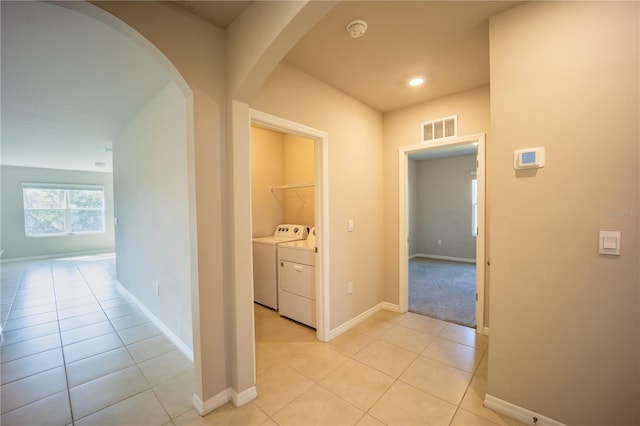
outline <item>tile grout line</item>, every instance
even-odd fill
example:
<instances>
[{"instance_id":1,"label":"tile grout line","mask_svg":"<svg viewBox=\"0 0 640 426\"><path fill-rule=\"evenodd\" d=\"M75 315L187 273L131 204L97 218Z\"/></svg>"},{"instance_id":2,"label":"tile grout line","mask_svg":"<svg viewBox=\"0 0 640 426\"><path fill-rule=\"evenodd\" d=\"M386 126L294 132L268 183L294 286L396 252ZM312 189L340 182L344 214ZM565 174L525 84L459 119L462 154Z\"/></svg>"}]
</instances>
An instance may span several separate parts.
<instances>
[{"instance_id":1,"label":"tile grout line","mask_svg":"<svg viewBox=\"0 0 640 426\"><path fill-rule=\"evenodd\" d=\"M394 381L388 386L365 412L363 418L367 415L383 423L385 423L369 412L384 396L396 383L400 382L407 385L411 386L415 388L415 386L413 386L400 380L400 378L409 367L420 357L420 353L418 353L416 358L410 363L405 367L401 373L399 373L397 377L393 377ZM356 355L376 341L380 341L388 344L397 348L406 350L406 349L380 339L386 332L382 332L379 336L368 336L374 339L366 345L352 356L352 359L356 362L374 369L379 372L385 374L390 377L387 373L381 371L373 367L367 365L354 358ZM423 350L425 350L432 343L430 341ZM398 326L402 326L400 324L396 324L392 320L391 322Z\"/></svg>"},{"instance_id":2,"label":"tile grout line","mask_svg":"<svg viewBox=\"0 0 640 426\"><path fill-rule=\"evenodd\" d=\"M7 318L0 323L0 344L1 346L4 339L5 328L8 321L14 304L20 288L22 286L24 277L24 270L21 271L20 277L19 284L17 285L7 312ZM1 287L1 281L0 284Z\"/></svg>"},{"instance_id":3,"label":"tile grout line","mask_svg":"<svg viewBox=\"0 0 640 426\"><path fill-rule=\"evenodd\" d=\"M91 293L93 298L99 305L102 312L105 316L110 325L114 332L118 337L123 346L129 352L114 326L113 325L109 317L104 310L99 300L96 296L94 291L86 277L83 273L81 269L75 261L73 263L75 270L76 268L82 277L84 284L88 288ZM84 416L80 418L76 419L73 411L73 407L71 403L70 387L67 372L67 363L66 358L64 354L64 346L62 340L62 333L58 320L59 337L60 335L62 353L63 355L63 359L65 371L65 376L67 383L67 391L69 399L69 402L72 419L72 426L76 421L89 416L96 413L91 413ZM55 294L55 279L52 272L52 278L54 282L54 296ZM112 405L116 404L122 401L118 401L112 404L107 407L104 407L100 410L107 408ZM73 362L75 362L86 359L91 357L84 357ZM52 269L53 271L53 262L52 264ZM57 298L55 304L57 305ZM89 340L90 339L86 339L82 341ZM75 328L81 328L82 326ZM109 271L107 272L111 275ZM129 353L130 357L132 355ZM56 312L57 314L57 307ZM80 316L82 315L77 315ZM75 342L78 343L80 342ZM113 348L116 349L118 348ZM137 362L136 365L137 367ZM139 393L135 394L136 395Z\"/></svg>"},{"instance_id":4,"label":"tile grout line","mask_svg":"<svg viewBox=\"0 0 640 426\"><path fill-rule=\"evenodd\" d=\"M61 366L56 366L27 375L3 384L1 385L3 386L43 373L59 368ZM2 414L5 415L13 411L20 409L37 402L55 395L54 393L14 408ZM31 356L57 349L56 347L48 350L39 351L28 355L22 356L7 362L11 362ZM55 334L53 333L46 335L28 339L8 345L9 346L37 339L39 338L52 336ZM55 320L43 323L25 327L21 327L10 331L15 331L31 327L55 322L59 322ZM16 296L23 283L21 277L21 281L16 292ZM59 347L63 357L63 368L64 366L64 354L62 350L62 346ZM53 296L55 305L55 288ZM53 278L52 278L51 284L53 289ZM65 381L66 379L66 370L65 372ZM59 338L60 340L60 333L58 333ZM57 310L56 312L56 319L57 317ZM58 329L59 331L59 324Z\"/></svg>"},{"instance_id":5,"label":"tile grout line","mask_svg":"<svg viewBox=\"0 0 640 426\"><path fill-rule=\"evenodd\" d=\"M398 382L401 373L396 377L391 376L385 372L364 363L354 357L378 340L385 333L383 332L378 336L373 336L361 333L359 333L372 338L372 340L357 351L352 355L350 355L350 359L360 364L373 369L383 374L393 378L393 381L364 412L363 416L358 420L358 422L362 420L365 416L369 416L373 418L382 423L384 422L371 414L370 415L370 411L382 398L389 390L394 384ZM398 346L392 345L396 347ZM408 366L404 369L408 368Z\"/></svg>"},{"instance_id":6,"label":"tile grout line","mask_svg":"<svg viewBox=\"0 0 640 426\"><path fill-rule=\"evenodd\" d=\"M369 413L370 409L376 405L394 384L399 382L418 390L426 393L433 397L449 404L455 407L453 414L448 424L451 424L460 410L462 409L461 405L479 369L482 361L488 352L488 348L484 349L478 349L474 346L471 346L442 336L442 334L446 328L446 325L433 337L439 337L444 340L474 349L483 353L479 363L474 367L472 372L467 371L454 366L449 365L437 360L432 360L439 363L461 371L465 373L470 373L471 375L469 382L466 386L461 398L457 403L453 403L429 392L423 390L415 386L400 379L400 378L413 363L422 356L422 352L418 353L416 357L397 377L393 377L394 381L390 385L376 400L367 410L362 410L329 389L325 388L320 382L330 375L333 372L350 360L354 361L366 366L368 365L355 358L356 355L376 341L384 342L396 347L407 350L400 346L380 340L384 333L377 336L367 335L373 339L373 340L365 345L353 354L349 354L334 347L332 349L347 356L347 360L334 369L321 380L316 382L316 381L300 372L302 374L320 387L348 404L361 411L363 411L363 414L358 421L362 420L364 416L368 415L380 421L376 417ZM274 415L280 412L300 398L311 390L310 388L280 409ZM392 376L373 367L369 366L370 367L392 378ZM433 342L431 340L423 349L424 352ZM268 418L275 422L272 416L267 415ZM423 357L426 359L432 359L428 357Z\"/></svg>"},{"instance_id":7,"label":"tile grout line","mask_svg":"<svg viewBox=\"0 0 640 426\"><path fill-rule=\"evenodd\" d=\"M171 417L162 403L154 391L148 379L144 374L137 361L131 353L129 349L116 329L111 319L105 310L86 277L81 268L80 268L75 261L74 263L79 271L97 303L104 314L115 333L122 344L122 346L127 352L135 364L136 368L147 384L147 388L139 392L137 392L121 400L115 402L105 407L104 407L93 413L88 414L81 418L85 418L115 405L133 397L141 394L147 391L151 391L154 396L158 401L163 410L171 422L173 422ZM104 269L113 279L116 279L109 270L105 269L103 265L99 263L100 267ZM160 355L148 359L155 358L162 355Z\"/></svg>"},{"instance_id":8,"label":"tile grout line","mask_svg":"<svg viewBox=\"0 0 640 426\"><path fill-rule=\"evenodd\" d=\"M66 388L71 419L71 425L74 425L74 420L73 407L71 402L71 398L68 375L66 358L62 338L62 333L60 325L60 320L58 312L58 304L56 288L55 276L53 271L54 267L53 262L50 262L51 280L53 289L54 303L56 307L56 314L58 329L58 336L60 343L60 349L62 356L63 365L65 377Z\"/></svg>"},{"instance_id":9,"label":"tile grout line","mask_svg":"<svg viewBox=\"0 0 640 426\"><path fill-rule=\"evenodd\" d=\"M3 361L2 364L17 361L21 359L57 349L55 347L54 348L42 350L15 358L8 361ZM7 385L16 381L24 379L45 372L52 370L60 367L58 366L33 373L2 384L2 386ZM53 336L56 333L52 333L43 336L39 336L21 341L5 345L1 345L3 348L37 339ZM13 303L18 294L21 287L24 273L21 276L20 283L16 288L16 290L9 312L8 318L13 307ZM45 323L36 324L31 326L17 328L9 331L11 332L20 330L26 328L57 322L57 320L49 321ZM10 411L23 407L23 406L17 407ZM55 304L55 292L54 294L54 306ZM4 338L4 329L3 331L2 338ZM34 401L30 403L37 402L38 401Z\"/></svg>"},{"instance_id":10,"label":"tile grout line","mask_svg":"<svg viewBox=\"0 0 640 426\"><path fill-rule=\"evenodd\" d=\"M384 396L393 385L400 381L400 382L416 389L421 390L414 386L400 380L400 376L404 373L415 360L415 359L396 377L391 376L387 373L359 361L355 356L374 343L379 340L382 335L375 336L359 333L374 339L365 345L353 354L348 354L336 348L330 348L333 350L346 356L346 360L326 375L321 380L317 381L287 364L286 365L298 372L318 386L352 407L363 413L358 422L362 420L367 415L372 417L379 421L382 421L369 413L370 409ZM332 373L349 361L349 360L373 369L380 373L392 378L393 382L389 386L373 403L370 407L364 410L356 406L331 390L322 385L321 382ZM312 386L287 404L279 410L273 414L274 416L285 409L313 389L314 386ZM392 346L402 349L398 346L382 341ZM268 416L271 420L275 421L272 416ZM421 355L418 353L416 359ZM329 342L322 342L329 345Z\"/></svg>"},{"instance_id":11,"label":"tile grout line","mask_svg":"<svg viewBox=\"0 0 640 426\"><path fill-rule=\"evenodd\" d=\"M51 395L44 396L19 407L15 407L7 413L12 411L43 400L66 390L71 418L71 422L68 426L73 425L81 419L76 419L71 401L70 384L69 379L68 360L64 350L65 345L62 334L62 320L60 316L61 306L65 300L58 300L61 294L62 290L69 290L69 283L61 275L62 280L56 280L58 268L53 260L42 266L41 271L43 275L42 279L47 281L52 292L48 297L52 297L52 305L56 308L50 312L56 312L48 323L52 325L52 332L46 335L58 341L58 347L50 349L52 350L59 349L61 351L62 365L50 368L43 371L49 371L60 367L64 367L65 381L65 389L59 391ZM146 385L142 390L126 397L123 399L100 409L81 418L84 418L112 406L138 395L146 392L151 391L154 398L161 406L170 424L173 424L173 419L151 385L148 378L141 372L140 363L135 360L112 322L110 317L107 315L104 307L96 295L89 276L86 269L82 269L82 265L77 262L68 264L58 266L61 268L66 268L72 270L78 270L81 276L82 280L76 284L75 280L71 280L71 291L77 290L88 287L93 299L90 303L97 302L106 319L111 327L112 332L116 333L121 344L125 349L136 366L137 371L142 377ZM16 299L24 285L25 274L28 269L20 270L19 280L15 285L15 290L11 300L11 307L14 308ZM112 279L114 275L104 265L98 264L108 273L108 277ZM156 386L173 379L186 372L185 371L160 382ZM24 340L27 341L46 336L38 336ZM164 354L159 354L148 359L154 359ZM39 326L46 323L27 326ZM57 334L57 339L52 335ZM83 325L75 328L85 327ZM15 359L25 358L23 356ZM10 309L7 316L9 318ZM107 281L106 286L110 285ZM40 351L35 354L44 352ZM143 362L148 361L146 358ZM81 316L82 314L73 316ZM25 355L30 356L36 354ZM30 374L27 378L34 374Z\"/></svg>"},{"instance_id":12,"label":"tile grout line","mask_svg":"<svg viewBox=\"0 0 640 426\"><path fill-rule=\"evenodd\" d=\"M21 317L10 319L11 313L14 309L15 302L18 297L19 291L23 284L23 278L21 278L21 281L16 290L11 302L11 305L8 312L7 318L4 322L2 332L3 339L6 332L11 332L31 327L42 325L53 322L58 320L46 321L41 323L33 324L8 330L5 329L6 325L9 321L13 321L23 319L32 316L42 315L56 311L55 309L51 311L34 314L26 315ZM46 304L38 304L32 306L41 306ZM38 337L44 337L43 335ZM25 340L31 340L30 338ZM23 309L28 309L27 307ZM19 341L15 343L20 343ZM5 344L1 346L6 346Z\"/></svg>"},{"instance_id":13,"label":"tile grout line","mask_svg":"<svg viewBox=\"0 0 640 426\"><path fill-rule=\"evenodd\" d=\"M145 380L150 390L150 385L147 379L142 372L139 367L137 362L122 339L112 322L110 317L106 313L104 308L95 294L94 290L89 283L86 277L78 266L76 262L73 263L78 270L94 298L100 307L101 312L104 314L111 327L116 335L131 358L134 362L138 371L142 376ZM146 391L147 389L143 391L130 396L119 401L117 401L92 413L90 413L76 420L88 417L123 401ZM110 275L112 274L108 271L107 271ZM106 377L105 375L100 377ZM75 417L73 420L76 421ZM91 357L86 357L86 359Z\"/></svg>"},{"instance_id":14,"label":"tile grout line","mask_svg":"<svg viewBox=\"0 0 640 426\"><path fill-rule=\"evenodd\" d=\"M6 324L9 320L14 303L18 293L23 284L24 276L24 271L22 271L19 284L17 286L13 296L11 302L7 316L7 318L2 325L2 335L0 339L1 343L4 338L5 329ZM12 410L10 410L5 413L0 413L0 417L3 415L21 407L17 407ZM1 385L3 386L7 384L9 384L8 383Z\"/></svg>"},{"instance_id":15,"label":"tile grout line","mask_svg":"<svg viewBox=\"0 0 640 426\"><path fill-rule=\"evenodd\" d=\"M122 339L115 328L110 318L105 311L99 299L97 298L93 289L89 283L85 275L77 264L77 262L74 262L74 266L79 272L82 277L85 284L88 288L92 295L94 299L99 305L101 311L105 316L114 333L118 336L118 338L129 355L135 361L128 349L122 340ZM76 420L75 416L72 411L72 422L88 417L100 411L110 407L131 397L137 395L141 392L135 394L123 399L124 400L117 401L92 413L86 415L77 419ZM85 359L92 358L89 356L76 361L79 361ZM66 369L66 360L65 362L65 371ZM90 383L89 381L82 384ZM106 377L105 375L100 377ZM70 395L69 400L71 401ZM104 351L100 353L105 353ZM97 379L92 379L92 381ZM94 356L99 354L95 354ZM136 365L137 368L137 362ZM113 348L116 349L118 348ZM114 373L109 373L112 374ZM146 382L146 377L145 380ZM147 383L148 385L148 380Z\"/></svg>"}]
</instances>

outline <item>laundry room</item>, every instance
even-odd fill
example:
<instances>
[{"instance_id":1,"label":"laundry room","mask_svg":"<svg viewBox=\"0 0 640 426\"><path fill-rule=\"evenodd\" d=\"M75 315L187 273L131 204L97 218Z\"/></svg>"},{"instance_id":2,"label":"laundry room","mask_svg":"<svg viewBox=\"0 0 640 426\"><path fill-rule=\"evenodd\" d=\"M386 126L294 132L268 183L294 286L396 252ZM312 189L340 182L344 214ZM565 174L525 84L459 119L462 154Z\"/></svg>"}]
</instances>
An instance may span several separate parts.
<instances>
[{"instance_id":1,"label":"laundry room","mask_svg":"<svg viewBox=\"0 0 640 426\"><path fill-rule=\"evenodd\" d=\"M314 189L315 173L314 140L296 135L277 132L273 130L252 126L251 131L251 169L252 201L252 237L272 235L277 225L285 223L300 224L309 227L315 226L315 193ZM284 186L293 186L289 189L279 188Z\"/></svg>"},{"instance_id":2,"label":"laundry room","mask_svg":"<svg viewBox=\"0 0 640 426\"><path fill-rule=\"evenodd\" d=\"M253 125L251 131L252 236L253 246L254 300L259 304L298 322L315 327L315 141L298 135L280 132ZM278 285L283 278L287 282Z\"/></svg>"}]
</instances>

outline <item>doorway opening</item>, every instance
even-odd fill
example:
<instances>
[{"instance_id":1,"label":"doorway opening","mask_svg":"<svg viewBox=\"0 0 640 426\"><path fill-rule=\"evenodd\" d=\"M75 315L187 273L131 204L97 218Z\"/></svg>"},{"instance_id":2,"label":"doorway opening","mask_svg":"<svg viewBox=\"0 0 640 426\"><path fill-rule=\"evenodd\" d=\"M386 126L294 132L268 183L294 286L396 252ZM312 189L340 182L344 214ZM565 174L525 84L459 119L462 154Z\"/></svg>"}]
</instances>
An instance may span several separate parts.
<instances>
[{"instance_id":1,"label":"doorway opening","mask_svg":"<svg viewBox=\"0 0 640 426\"><path fill-rule=\"evenodd\" d=\"M329 287L327 282L329 275L328 255L329 251L328 224L328 176L327 169L328 149L327 145L328 135L324 132L256 110L251 110L251 120L252 128L274 132L284 135L291 139L293 147L304 150L304 140L313 142L313 188L308 187L306 182L299 185L277 185L270 189L280 192L269 194L274 202L280 202L284 205L291 202L290 216L283 218L309 222L313 219L313 223L300 223L315 228L316 245L315 266L315 301L315 318L316 338L321 341L327 341L327 335L329 328ZM252 226L270 227L260 222L252 220ZM279 191L283 189L292 190L292 194L283 194ZM305 171L292 172L302 177ZM268 187L274 186L268 182L261 182ZM313 203L312 214L309 210L311 202ZM265 228L258 231L270 233ZM253 211L257 206L252 206Z\"/></svg>"},{"instance_id":2,"label":"doorway opening","mask_svg":"<svg viewBox=\"0 0 640 426\"><path fill-rule=\"evenodd\" d=\"M475 135L427 145L423 144L401 147L399 153L399 291L401 312L411 311L471 327L476 326L479 333L483 333L484 317L484 181L484 135Z\"/></svg>"},{"instance_id":3,"label":"doorway opening","mask_svg":"<svg viewBox=\"0 0 640 426\"><path fill-rule=\"evenodd\" d=\"M430 150L409 154L408 171L408 210L409 268L408 277L409 311L469 327L475 328L476 238L474 191L476 176L477 147L471 144L450 154L445 150Z\"/></svg>"}]
</instances>

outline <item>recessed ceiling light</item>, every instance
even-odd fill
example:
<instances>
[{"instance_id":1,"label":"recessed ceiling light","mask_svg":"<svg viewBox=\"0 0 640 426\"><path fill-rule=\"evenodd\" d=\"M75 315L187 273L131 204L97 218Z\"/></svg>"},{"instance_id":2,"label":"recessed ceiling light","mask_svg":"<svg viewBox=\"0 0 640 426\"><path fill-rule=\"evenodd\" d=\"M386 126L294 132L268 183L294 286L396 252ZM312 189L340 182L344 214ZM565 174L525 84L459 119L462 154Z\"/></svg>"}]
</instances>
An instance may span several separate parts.
<instances>
[{"instance_id":1,"label":"recessed ceiling light","mask_svg":"<svg viewBox=\"0 0 640 426\"><path fill-rule=\"evenodd\" d=\"M424 78L420 77L414 77L409 80L409 85L414 87L422 85L424 82Z\"/></svg>"}]
</instances>

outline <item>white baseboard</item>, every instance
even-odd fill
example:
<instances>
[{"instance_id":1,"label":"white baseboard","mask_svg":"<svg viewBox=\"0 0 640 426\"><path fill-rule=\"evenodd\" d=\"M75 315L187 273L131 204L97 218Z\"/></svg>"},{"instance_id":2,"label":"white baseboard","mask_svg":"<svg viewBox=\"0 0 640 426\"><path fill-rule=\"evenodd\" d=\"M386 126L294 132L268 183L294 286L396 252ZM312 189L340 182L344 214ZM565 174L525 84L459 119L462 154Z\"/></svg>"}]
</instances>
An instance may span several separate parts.
<instances>
[{"instance_id":1,"label":"white baseboard","mask_svg":"<svg viewBox=\"0 0 640 426\"><path fill-rule=\"evenodd\" d=\"M435 255L429 254L418 253L413 255L408 258L413 259L418 257L422 258L426 258L438 260L445 260L476 264L476 259L465 258L448 256Z\"/></svg>"},{"instance_id":2,"label":"white baseboard","mask_svg":"<svg viewBox=\"0 0 640 426\"><path fill-rule=\"evenodd\" d=\"M194 407L200 416L204 416L223 405L230 401L228 389L224 390L213 397L204 402L201 401L197 394L193 394L193 403Z\"/></svg>"},{"instance_id":3,"label":"white baseboard","mask_svg":"<svg viewBox=\"0 0 640 426\"><path fill-rule=\"evenodd\" d=\"M112 248L108 250L88 251L81 252L61 253L45 255L14 258L1 259L0 263L6 263L28 261L42 260L53 259L62 259L70 257L87 256L96 255L115 254Z\"/></svg>"},{"instance_id":4,"label":"white baseboard","mask_svg":"<svg viewBox=\"0 0 640 426\"><path fill-rule=\"evenodd\" d=\"M253 400L257 397L257 388L254 386L244 391L239 393L231 388L226 389L203 403L195 393L193 396L193 405L200 416L205 416L216 409L228 402L232 402L234 406L239 407Z\"/></svg>"},{"instance_id":5,"label":"white baseboard","mask_svg":"<svg viewBox=\"0 0 640 426\"><path fill-rule=\"evenodd\" d=\"M349 330L370 317L380 310L389 310L399 312L399 306L386 302L382 302L377 305L371 308L348 321L333 329L329 331L327 341L330 341L335 338Z\"/></svg>"},{"instance_id":6,"label":"white baseboard","mask_svg":"<svg viewBox=\"0 0 640 426\"><path fill-rule=\"evenodd\" d=\"M381 302L378 306L381 308L378 310L387 310L395 312L400 312L400 308L398 304L394 304L387 302Z\"/></svg>"},{"instance_id":7,"label":"white baseboard","mask_svg":"<svg viewBox=\"0 0 640 426\"><path fill-rule=\"evenodd\" d=\"M360 314L348 321L333 329L329 331L328 336L328 342L354 327L358 324L370 317L378 311L380 310L380 305L377 305Z\"/></svg>"},{"instance_id":8,"label":"white baseboard","mask_svg":"<svg viewBox=\"0 0 640 426\"><path fill-rule=\"evenodd\" d=\"M497 412L517 420L526 424L534 424L537 426L565 426L564 424L555 420L529 410L492 396L486 393L484 404L485 406Z\"/></svg>"},{"instance_id":9,"label":"white baseboard","mask_svg":"<svg viewBox=\"0 0 640 426\"><path fill-rule=\"evenodd\" d=\"M171 340L182 353L192 362L194 361L194 354L192 349L190 348L180 339L162 322L141 302L120 283L116 281L116 287L125 297L131 301L162 331L165 336Z\"/></svg>"},{"instance_id":10,"label":"white baseboard","mask_svg":"<svg viewBox=\"0 0 640 426\"><path fill-rule=\"evenodd\" d=\"M254 385L253 387L239 393L232 389L228 389L229 393L230 401L235 405L233 406L239 407L257 398L257 389Z\"/></svg>"}]
</instances>

